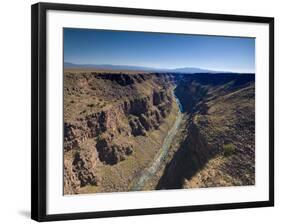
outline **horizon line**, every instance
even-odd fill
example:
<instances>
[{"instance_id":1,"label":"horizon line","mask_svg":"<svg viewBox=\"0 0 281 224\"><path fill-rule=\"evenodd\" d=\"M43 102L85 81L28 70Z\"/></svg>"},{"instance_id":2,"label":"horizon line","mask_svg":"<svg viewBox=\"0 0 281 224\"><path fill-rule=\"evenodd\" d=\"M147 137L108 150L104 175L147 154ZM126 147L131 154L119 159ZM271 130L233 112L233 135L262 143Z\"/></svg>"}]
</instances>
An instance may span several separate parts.
<instances>
[{"instance_id":1,"label":"horizon line","mask_svg":"<svg viewBox=\"0 0 281 224\"><path fill-rule=\"evenodd\" d=\"M232 71L208 68L192 66L184 66L184 65L180 67L168 67L164 68L162 67L158 67L142 65L121 64L115 64L105 63L101 64L87 63L78 63L67 61L63 61L63 63L67 63L79 66L112 66L122 67L122 66L126 67L130 67L143 68L149 70L149 69L156 70L172 70L183 69L188 68L189 69L208 70L209 72L218 73L251 73L255 74L255 71ZM71 67L68 67L68 68L72 68ZM73 68L75 68L76 67L72 67ZM87 67L89 68L91 67Z\"/></svg>"}]
</instances>

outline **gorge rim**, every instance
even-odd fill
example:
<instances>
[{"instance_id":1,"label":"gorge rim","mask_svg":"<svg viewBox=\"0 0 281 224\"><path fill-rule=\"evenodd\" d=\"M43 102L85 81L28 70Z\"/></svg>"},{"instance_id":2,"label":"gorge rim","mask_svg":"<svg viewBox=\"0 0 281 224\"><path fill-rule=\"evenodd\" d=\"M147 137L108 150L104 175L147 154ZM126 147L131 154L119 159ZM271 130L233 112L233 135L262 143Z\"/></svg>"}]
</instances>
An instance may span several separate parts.
<instances>
[{"instance_id":1,"label":"gorge rim","mask_svg":"<svg viewBox=\"0 0 281 224\"><path fill-rule=\"evenodd\" d=\"M64 115L64 148L64 195L74 194L160 190L165 189L180 189L255 185L255 39L243 37L229 37L179 34L64 28Z\"/></svg>"}]
</instances>

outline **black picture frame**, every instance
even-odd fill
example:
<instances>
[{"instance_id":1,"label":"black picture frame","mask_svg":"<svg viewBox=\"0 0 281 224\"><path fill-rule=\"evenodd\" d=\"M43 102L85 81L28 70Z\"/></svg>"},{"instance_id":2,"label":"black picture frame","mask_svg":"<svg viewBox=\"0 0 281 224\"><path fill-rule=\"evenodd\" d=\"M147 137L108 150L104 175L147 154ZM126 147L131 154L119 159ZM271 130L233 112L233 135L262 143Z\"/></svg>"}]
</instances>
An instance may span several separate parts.
<instances>
[{"instance_id":1,"label":"black picture frame","mask_svg":"<svg viewBox=\"0 0 281 224\"><path fill-rule=\"evenodd\" d=\"M169 213L216 210L261 207L274 206L274 18L268 17L263 17L219 14L200 13L177 11L169 11L145 9L110 7L82 5L65 4L43 3L32 4L31 24L33 28L31 32L32 36L31 57L32 61L31 70L32 75L31 92L32 97L31 114L32 137L31 172L32 177L31 184L31 218L38 221L47 221L94 218L139 215ZM269 200L265 201L203 205L190 206L168 207L153 208L94 212L59 214L54 214L50 215L46 214L46 129L47 125L46 120L46 110L47 108L46 101L46 14L47 10L59 10L81 12L96 12L116 14L171 17L178 18L186 18L229 21L249 22L269 24L269 184Z\"/></svg>"}]
</instances>

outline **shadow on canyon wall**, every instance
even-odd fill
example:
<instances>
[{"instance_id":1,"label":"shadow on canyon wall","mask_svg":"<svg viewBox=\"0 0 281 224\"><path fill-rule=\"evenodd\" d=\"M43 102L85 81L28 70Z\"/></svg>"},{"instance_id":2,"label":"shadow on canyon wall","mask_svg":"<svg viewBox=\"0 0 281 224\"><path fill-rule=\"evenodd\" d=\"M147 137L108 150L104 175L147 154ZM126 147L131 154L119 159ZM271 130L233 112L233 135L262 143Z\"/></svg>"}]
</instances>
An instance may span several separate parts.
<instances>
[{"instance_id":1,"label":"shadow on canyon wall","mask_svg":"<svg viewBox=\"0 0 281 224\"><path fill-rule=\"evenodd\" d=\"M185 128L187 133L181 143L179 148L175 153L172 159L166 166L163 174L156 187L157 190L162 189L178 189L182 188L185 179L189 180L201 169L203 168L208 161L219 153L223 151L222 145L226 142L225 137L221 137L221 136L210 142L206 137L206 132L204 135L199 131L203 128L210 125L208 120L204 123L199 124L194 121L197 115L208 115L208 102L212 101L221 96L223 96L236 91L253 84L255 77L253 74L221 74L215 75L197 74L184 77L180 75L178 78L177 86L174 93L182 105L183 109L183 113L188 114L189 118Z\"/></svg>"}]
</instances>

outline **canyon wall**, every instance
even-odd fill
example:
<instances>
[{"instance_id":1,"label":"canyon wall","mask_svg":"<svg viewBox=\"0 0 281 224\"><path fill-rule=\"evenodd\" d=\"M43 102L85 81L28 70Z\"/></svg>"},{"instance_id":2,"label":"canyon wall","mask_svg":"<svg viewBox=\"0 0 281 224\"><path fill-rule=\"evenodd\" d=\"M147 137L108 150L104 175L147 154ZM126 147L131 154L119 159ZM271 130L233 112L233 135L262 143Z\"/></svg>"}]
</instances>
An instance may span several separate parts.
<instances>
[{"instance_id":1,"label":"canyon wall","mask_svg":"<svg viewBox=\"0 0 281 224\"><path fill-rule=\"evenodd\" d=\"M201 75L195 75L183 78L178 83L175 93L183 105L184 112L188 118L184 126L185 132L181 138L180 146L166 167L164 172L156 187L158 189L174 189L196 187L208 187L242 185L250 185L255 183L255 157L254 153L255 147L255 126L254 75L250 74L241 74L211 75L207 76L203 74Z\"/></svg>"},{"instance_id":2,"label":"canyon wall","mask_svg":"<svg viewBox=\"0 0 281 224\"><path fill-rule=\"evenodd\" d=\"M155 182L153 189L173 189L199 187L211 187L241 185L254 185L255 179L255 74L162 74L134 73L130 74L98 72L82 72L80 73L66 73L64 83L64 194L78 194L83 187L94 186L84 192L101 192L122 191L130 189L130 184L141 175L143 169L150 165L162 146L164 139L176 118L179 109L175 105L175 95L181 106L180 110L184 118L175 139L174 145L179 145L169 153L169 158L162 162L163 170L153 178Z\"/></svg>"},{"instance_id":3,"label":"canyon wall","mask_svg":"<svg viewBox=\"0 0 281 224\"><path fill-rule=\"evenodd\" d=\"M147 74L137 74L133 75L121 74L85 74L65 75L65 93L65 108L70 110L71 116L65 118L64 127L64 175L65 193L75 193L78 188L87 185L98 185L98 177L95 171L95 167L98 160L106 165L113 165L124 160L134 152L134 138L138 136L146 136L149 131L159 128L163 121L170 112L172 100L172 84L170 79L165 75L163 76ZM97 90L99 84L103 86L103 92L96 98L101 99L106 103L105 107L97 105L96 107L89 103L92 97L96 97L95 92L87 92L87 85L92 89ZM85 113L81 106L74 110L73 101L77 101L76 93L82 102L84 97L87 104L91 106ZM77 84L82 83L81 90ZM112 92L111 86L115 87L114 92ZM112 95L111 99L107 99L108 95ZM74 112L78 115L73 117ZM167 89L163 89L165 85Z\"/></svg>"}]
</instances>

